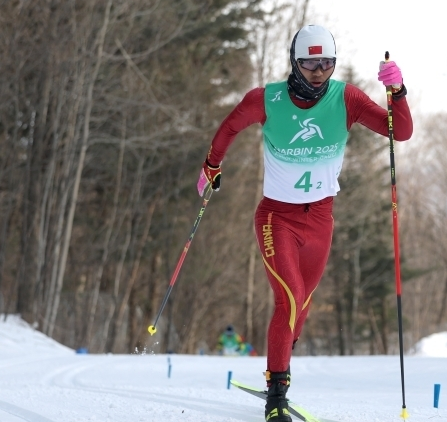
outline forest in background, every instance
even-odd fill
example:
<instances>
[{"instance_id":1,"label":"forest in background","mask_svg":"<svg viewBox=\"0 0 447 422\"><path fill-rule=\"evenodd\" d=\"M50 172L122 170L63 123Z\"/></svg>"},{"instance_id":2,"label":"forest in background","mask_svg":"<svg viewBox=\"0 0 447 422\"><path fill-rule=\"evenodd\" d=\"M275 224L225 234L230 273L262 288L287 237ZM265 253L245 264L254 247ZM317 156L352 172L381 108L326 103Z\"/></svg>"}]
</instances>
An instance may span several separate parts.
<instances>
[{"instance_id":1,"label":"forest in background","mask_svg":"<svg viewBox=\"0 0 447 422\"><path fill-rule=\"evenodd\" d=\"M252 127L239 134L223 162L222 189L212 196L159 324L156 338L146 333L158 310L202 202L194 187L212 137L222 120L248 89L268 83L278 68L288 69L272 52L286 48L297 29L314 18L307 11L311 0L289 1L269 9L262 0L231 1L225 0L36 0L32 2L1 1L0 32L0 94L0 314L17 313L47 335L72 348L85 347L95 353L128 353L145 351L186 353L213 352L219 334L230 322L260 354L265 354L265 336L274 301L256 248L252 219L262 192L261 127ZM342 190L335 199L333 247L325 275L313 298L311 313L294 354L395 354L398 347L388 140L357 125L351 131L340 181ZM447 215L447 159L442 149L445 144L445 115L420 116L418 134L409 142L396 145L396 160L403 290L404 336L406 350L423 336L447 329ZM342 78L369 92L373 89L369 81L360 79L347 63Z\"/></svg>"}]
</instances>

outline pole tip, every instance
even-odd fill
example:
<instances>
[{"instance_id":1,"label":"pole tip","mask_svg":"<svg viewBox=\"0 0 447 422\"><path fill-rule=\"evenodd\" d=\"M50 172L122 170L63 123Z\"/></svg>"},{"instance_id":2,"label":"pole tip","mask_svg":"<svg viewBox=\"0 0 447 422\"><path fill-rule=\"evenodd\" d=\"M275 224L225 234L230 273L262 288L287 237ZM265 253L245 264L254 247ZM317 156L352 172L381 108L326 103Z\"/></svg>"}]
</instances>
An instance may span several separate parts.
<instances>
[{"instance_id":1,"label":"pole tip","mask_svg":"<svg viewBox=\"0 0 447 422\"><path fill-rule=\"evenodd\" d=\"M386 51L385 54L385 60L389 60L390 56L390 55L389 51Z\"/></svg>"},{"instance_id":2,"label":"pole tip","mask_svg":"<svg viewBox=\"0 0 447 422\"><path fill-rule=\"evenodd\" d=\"M405 420L407 420L409 417L409 415L407 411L406 407L403 406L402 408L402 412L400 416L402 418Z\"/></svg>"},{"instance_id":3,"label":"pole tip","mask_svg":"<svg viewBox=\"0 0 447 422\"><path fill-rule=\"evenodd\" d=\"M157 331L156 327L152 325L148 327L148 332L149 332L151 336L155 334Z\"/></svg>"}]
</instances>

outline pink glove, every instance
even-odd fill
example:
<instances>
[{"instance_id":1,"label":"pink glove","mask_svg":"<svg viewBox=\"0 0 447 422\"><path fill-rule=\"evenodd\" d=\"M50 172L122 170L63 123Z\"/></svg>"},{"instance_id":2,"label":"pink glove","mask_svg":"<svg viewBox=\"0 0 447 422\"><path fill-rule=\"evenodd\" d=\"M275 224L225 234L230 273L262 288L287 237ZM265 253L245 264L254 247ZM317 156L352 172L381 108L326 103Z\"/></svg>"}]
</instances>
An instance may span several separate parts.
<instances>
[{"instance_id":1,"label":"pink glove","mask_svg":"<svg viewBox=\"0 0 447 422\"><path fill-rule=\"evenodd\" d=\"M212 166L206 159L202 167L197 184L197 189L200 196L202 197L210 182L214 191L219 191L220 187L221 179L221 165L216 166Z\"/></svg>"},{"instance_id":2,"label":"pink glove","mask_svg":"<svg viewBox=\"0 0 447 422\"><path fill-rule=\"evenodd\" d=\"M400 69L394 61L385 62L381 61L378 74L378 80L382 82L386 86L392 86L396 89L400 89L403 83L402 74Z\"/></svg>"}]
</instances>

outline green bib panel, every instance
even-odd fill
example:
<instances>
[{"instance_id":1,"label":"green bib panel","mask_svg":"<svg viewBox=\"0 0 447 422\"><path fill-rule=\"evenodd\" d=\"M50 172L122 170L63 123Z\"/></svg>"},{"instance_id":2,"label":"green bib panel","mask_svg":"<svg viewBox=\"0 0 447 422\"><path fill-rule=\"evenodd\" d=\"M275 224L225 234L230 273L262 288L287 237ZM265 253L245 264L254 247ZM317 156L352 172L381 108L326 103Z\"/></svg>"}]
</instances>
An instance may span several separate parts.
<instances>
[{"instance_id":1,"label":"green bib panel","mask_svg":"<svg viewBox=\"0 0 447 422\"><path fill-rule=\"evenodd\" d=\"M309 109L301 109L294 105L288 94L286 82L267 84L265 92L265 106L267 117L263 130L265 145L274 157L282 161L298 163L303 162L312 163L342 155L346 144L348 133L346 126L346 108L344 100L345 83L331 80L328 91L316 105Z\"/></svg>"},{"instance_id":2,"label":"green bib panel","mask_svg":"<svg viewBox=\"0 0 447 422\"><path fill-rule=\"evenodd\" d=\"M339 189L337 178L341 170L348 133L346 123L347 115L344 97L345 83L338 81L330 80L328 91L316 105L309 109L301 109L294 105L288 94L286 81L268 84L265 89L265 107L267 118L263 127L265 168L264 187L264 195L284 202L297 203L306 203L316 201L327 196L334 196Z\"/></svg>"}]
</instances>

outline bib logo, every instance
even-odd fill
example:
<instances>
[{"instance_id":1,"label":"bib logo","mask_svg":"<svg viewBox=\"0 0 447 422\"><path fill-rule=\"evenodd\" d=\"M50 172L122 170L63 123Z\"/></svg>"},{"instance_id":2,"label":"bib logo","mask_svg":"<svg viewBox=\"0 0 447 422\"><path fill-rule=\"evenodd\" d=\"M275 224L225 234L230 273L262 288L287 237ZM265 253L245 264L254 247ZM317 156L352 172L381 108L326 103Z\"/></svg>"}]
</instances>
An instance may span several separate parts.
<instances>
[{"instance_id":1,"label":"bib logo","mask_svg":"<svg viewBox=\"0 0 447 422\"><path fill-rule=\"evenodd\" d=\"M296 134L289 143L290 145L298 139L302 139L304 142L312 138L317 135L322 139L324 139L320 128L318 125L309 122L315 118L310 118L305 120L301 123L300 121L299 123L302 129L297 133Z\"/></svg>"},{"instance_id":2,"label":"bib logo","mask_svg":"<svg viewBox=\"0 0 447 422\"><path fill-rule=\"evenodd\" d=\"M279 91L273 94L274 95L273 99L269 100L272 102L280 101L281 100L280 96L282 92L283 91Z\"/></svg>"}]
</instances>

